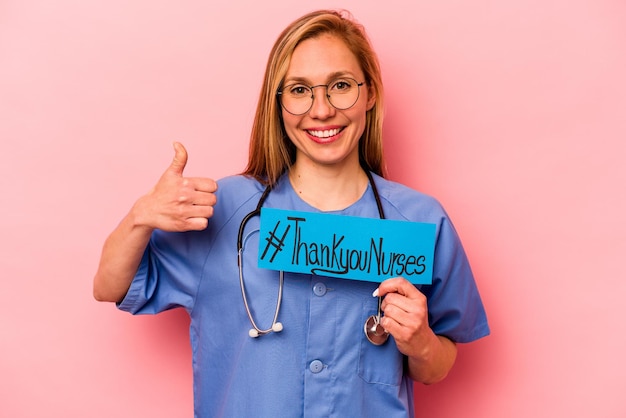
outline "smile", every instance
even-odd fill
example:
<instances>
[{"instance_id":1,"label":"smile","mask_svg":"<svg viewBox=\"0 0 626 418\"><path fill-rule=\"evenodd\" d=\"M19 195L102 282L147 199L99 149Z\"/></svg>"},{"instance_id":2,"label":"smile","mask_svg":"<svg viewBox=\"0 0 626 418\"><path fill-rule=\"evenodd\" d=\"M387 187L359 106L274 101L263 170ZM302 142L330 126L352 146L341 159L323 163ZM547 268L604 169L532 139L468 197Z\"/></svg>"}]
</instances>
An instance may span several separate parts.
<instances>
[{"instance_id":1,"label":"smile","mask_svg":"<svg viewBox=\"0 0 626 418\"><path fill-rule=\"evenodd\" d=\"M314 137L321 138L323 139L332 137L336 135L340 132L341 132L342 128L335 128L337 129L319 130L307 130L307 133Z\"/></svg>"}]
</instances>

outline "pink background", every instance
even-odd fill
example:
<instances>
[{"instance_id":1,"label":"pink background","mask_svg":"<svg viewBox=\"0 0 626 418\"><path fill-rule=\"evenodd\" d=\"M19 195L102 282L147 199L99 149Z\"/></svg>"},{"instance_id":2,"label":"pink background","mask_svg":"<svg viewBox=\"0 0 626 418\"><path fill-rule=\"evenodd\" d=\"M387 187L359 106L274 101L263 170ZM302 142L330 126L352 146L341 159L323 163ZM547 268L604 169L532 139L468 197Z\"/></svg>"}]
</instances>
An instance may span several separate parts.
<instances>
[{"instance_id":1,"label":"pink background","mask_svg":"<svg viewBox=\"0 0 626 418\"><path fill-rule=\"evenodd\" d=\"M626 292L626 196L624 192L626 141L626 4L622 0L402 1L317 1L269 0L242 5L238 1L162 0L4 0L0 2L0 201L0 417L192 417L191 369L186 316L181 312L135 318L92 300L91 282L105 238L137 197L149 189L172 159L172 140L184 141L191 155L187 173L218 178L242 170L247 156L247 141L267 54L280 30L297 16L318 7L346 7L365 25L381 59L387 91L386 140L390 177L438 197L450 213L469 253L489 315L493 336L461 348L457 365L445 383L416 389L419 417L626 417L624 390L626 341L623 309Z\"/></svg>"}]
</instances>

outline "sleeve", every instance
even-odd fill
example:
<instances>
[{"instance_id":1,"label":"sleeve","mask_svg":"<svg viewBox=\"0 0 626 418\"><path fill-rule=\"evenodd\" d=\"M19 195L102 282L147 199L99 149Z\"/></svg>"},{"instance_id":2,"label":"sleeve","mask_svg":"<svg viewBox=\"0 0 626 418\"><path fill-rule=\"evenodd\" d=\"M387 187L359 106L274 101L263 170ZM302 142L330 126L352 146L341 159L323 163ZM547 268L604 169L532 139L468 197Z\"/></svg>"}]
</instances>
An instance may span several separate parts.
<instances>
[{"instance_id":1,"label":"sleeve","mask_svg":"<svg viewBox=\"0 0 626 418\"><path fill-rule=\"evenodd\" d=\"M205 231L176 233L155 230L145 251L138 270L124 299L118 305L119 309L135 314L153 314L177 307L182 307L190 311L193 306L197 289L203 272L203 265L207 255L206 245L200 245L206 237Z\"/></svg>"},{"instance_id":2,"label":"sleeve","mask_svg":"<svg viewBox=\"0 0 626 418\"><path fill-rule=\"evenodd\" d=\"M435 248L435 256L433 270L433 280L431 285L422 286L420 290L425 294L428 300L429 318L429 323L435 334L445 336L458 343L470 342L490 334L490 332L484 307L478 291L470 265L457 233L448 217L443 217L439 227L439 232Z\"/></svg>"}]
</instances>

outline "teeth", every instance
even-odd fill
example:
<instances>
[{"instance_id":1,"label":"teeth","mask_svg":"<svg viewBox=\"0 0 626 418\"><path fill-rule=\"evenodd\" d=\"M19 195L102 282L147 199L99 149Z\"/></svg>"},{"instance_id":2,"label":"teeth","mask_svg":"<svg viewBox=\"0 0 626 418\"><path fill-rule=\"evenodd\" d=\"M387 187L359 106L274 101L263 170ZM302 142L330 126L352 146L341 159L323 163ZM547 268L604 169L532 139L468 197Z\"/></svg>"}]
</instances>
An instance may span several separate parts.
<instances>
[{"instance_id":1,"label":"teeth","mask_svg":"<svg viewBox=\"0 0 626 418\"><path fill-rule=\"evenodd\" d=\"M340 131L340 129L330 129L332 130L314 131L310 130L307 132L312 135L319 138L326 138L337 135Z\"/></svg>"}]
</instances>

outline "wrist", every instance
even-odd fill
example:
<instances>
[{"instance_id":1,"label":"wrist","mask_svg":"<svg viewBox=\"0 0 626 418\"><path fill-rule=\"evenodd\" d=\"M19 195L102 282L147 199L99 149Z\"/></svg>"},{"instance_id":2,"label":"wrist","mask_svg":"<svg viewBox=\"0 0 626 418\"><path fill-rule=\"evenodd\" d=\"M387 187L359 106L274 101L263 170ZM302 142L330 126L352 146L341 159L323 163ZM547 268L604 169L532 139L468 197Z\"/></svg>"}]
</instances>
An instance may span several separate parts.
<instances>
[{"instance_id":1,"label":"wrist","mask_svg":"<svg viewBox=\"0 0 626 418\"><path fill-rule=\"evenodd\" d=\"M151 234L156 227L152 226L153 222L150 221L150 216L147 215L149 206L147 199L148 195L139 198L131 208L126 218L128 226L131 230L147 234Z\"/></svg>"},{"instance_id":2,"label":"wrist","mask_svg":"<svg viewBox=\"0 0 626 418\"><path fill-rule=\"evenodd\" d=\"M414 356L408 356L410 376L415 380L425 384L431 384L439 382L445 378L455 362L457 350L455 343L445 337L436 335L431 331L431 335L424 344L420 345L420 351Z\"/></svg>"}]
</instances>

